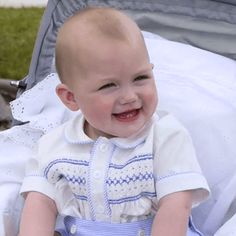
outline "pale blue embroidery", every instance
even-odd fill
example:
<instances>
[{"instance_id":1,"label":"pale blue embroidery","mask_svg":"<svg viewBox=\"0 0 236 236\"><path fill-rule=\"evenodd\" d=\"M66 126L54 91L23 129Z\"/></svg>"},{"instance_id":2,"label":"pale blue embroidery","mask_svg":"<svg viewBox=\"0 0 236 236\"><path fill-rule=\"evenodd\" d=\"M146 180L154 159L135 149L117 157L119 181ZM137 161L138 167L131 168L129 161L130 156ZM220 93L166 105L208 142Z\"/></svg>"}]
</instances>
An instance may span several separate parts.
<instances>
[{"instance_id":1,"label":"pale blue embroidery","mask_svg":"<svg viewBox=\"0 0 236 236\"><path fill-rule=\"evenodd\" d=\"M109 166L111 168L117 169L121 169L127 166L132 163L140 161L151 160L153 159L153 155L151 154L142 154L144 155L139 155L132 158L127 162L125 164L121 165L111 163Z\"/></svg>"},{"instance_id":2,"label":"pale blue embroidery","mask_svg":"<svg viewBox=\"0 0 236 236\"><path fill-rule=\"evenodd\" d=\"M152 197L150 198L156 197L156 192L142 192L138 194L138 195L126 197L118 199L110 199L109 202L111 204L119 204L127 202L136 201L141 198L144 197Z\"/></svg>"},{"instance_id":3,"label":"pale blue embroidery","mask_svg":"<svg viewBox=\"0 0 236 236\"><path fill-rule=\"evenodd\" d=\"M119 177L121 178L111 178L110 176L106 182L109 186L114 185L116 186L117 185L129 184L131 182L141 181L145 180L146 181L154 179L154 176L152 172L149 173L147 172L143 173L133 174L131 176L127 175L125 178Z\"/></svg>"}]
</instances>

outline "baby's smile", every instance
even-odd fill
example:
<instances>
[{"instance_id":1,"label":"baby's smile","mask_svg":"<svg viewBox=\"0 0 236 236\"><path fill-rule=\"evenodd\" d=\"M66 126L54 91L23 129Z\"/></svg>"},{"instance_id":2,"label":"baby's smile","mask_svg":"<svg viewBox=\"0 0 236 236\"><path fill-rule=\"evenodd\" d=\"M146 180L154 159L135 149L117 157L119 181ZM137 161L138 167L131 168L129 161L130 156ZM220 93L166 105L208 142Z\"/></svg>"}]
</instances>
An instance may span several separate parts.
<instances>
[{"instance_id":1,"label":"baby's smile","mask_svg":"<svg viewBox=\"0 0 236 236\"><path fill-rule=\"evenodd\" d=\"M129 122L133 121L137 119L140 112L140 108L138 109L134 109L126 111L121 113L113 114L114 117L118 120L124 122Z\"/></svg>"}]
</instances>

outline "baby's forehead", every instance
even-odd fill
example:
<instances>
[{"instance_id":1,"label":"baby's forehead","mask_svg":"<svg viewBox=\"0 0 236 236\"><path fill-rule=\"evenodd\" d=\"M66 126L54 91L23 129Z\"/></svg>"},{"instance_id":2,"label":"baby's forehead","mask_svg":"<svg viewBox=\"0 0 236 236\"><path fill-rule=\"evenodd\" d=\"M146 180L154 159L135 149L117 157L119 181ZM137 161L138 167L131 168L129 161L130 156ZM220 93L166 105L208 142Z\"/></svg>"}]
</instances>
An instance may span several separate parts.
<instances>
[{"instance_id":1,"label":"baby's forehead","mask_svg":"<svg viewBox=\"0 0 236 236\"><path fill-rule=\"evenodd\" d=\"M66 21L61 30L61 34L71 34L77 37L82 39L88 37L94 37L95 40L98 37L104 37L108 38L121 39L125 40L128 36L136 33L140 33L140 30L135 22L130 18L121 12L113 9L107 9L99 8L97 9L91 9L85 10L76 14Z\"/></svg>"},{"instance_id":2,"label":"baby's forehead","mask_svg":"<svg viewBox=\"0 0 236 236\"><path fill-rule=\"evenodd\" d=\"M69 67L71 70L71 65L76 63L80 64L85 61L88 57L90 58L94 56L93 54L98 51L97 47L107 49L112 45L114 47L123 43L127 44L124 46L130 46L136 50L141 48L142 52L147 53L144 49L146 48L140 29L132 19L116 10L97 9L92 12L83 11L76 14L66 21L59 31L56 44L56 62L58 70ZM64 58L68 59L66 64Z\"/></svg>"}]
</instances>

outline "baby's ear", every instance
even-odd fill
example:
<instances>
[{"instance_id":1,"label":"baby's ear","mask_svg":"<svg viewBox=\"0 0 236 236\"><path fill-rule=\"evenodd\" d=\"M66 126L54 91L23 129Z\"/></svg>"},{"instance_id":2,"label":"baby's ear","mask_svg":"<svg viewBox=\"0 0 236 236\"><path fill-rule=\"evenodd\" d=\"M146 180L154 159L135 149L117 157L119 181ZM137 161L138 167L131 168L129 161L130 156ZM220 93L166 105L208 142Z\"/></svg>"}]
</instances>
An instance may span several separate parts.
<instances>
[{"instance_id":1,"label":"baby's ear","mask_svg":"<svg viewBox=\"0 0 236 236\"><path fill-rule=\"evenodd\" d=\"M67 85L60 83L62 84L57 85L56 90L56 92L58 96L66 107L73 111L75 111L79 110L79 106L75 98L74 94L67 86Z\"/></svg>"}]
</instances>

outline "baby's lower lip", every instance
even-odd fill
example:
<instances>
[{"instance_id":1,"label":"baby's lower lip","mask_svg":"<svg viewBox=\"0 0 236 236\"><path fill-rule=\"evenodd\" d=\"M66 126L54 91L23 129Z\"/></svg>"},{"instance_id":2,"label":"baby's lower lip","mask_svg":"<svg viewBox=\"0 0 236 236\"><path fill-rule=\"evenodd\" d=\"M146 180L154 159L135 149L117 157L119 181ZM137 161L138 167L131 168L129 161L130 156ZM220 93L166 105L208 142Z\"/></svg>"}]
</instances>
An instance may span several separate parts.
<instances>
[{"instance_id":1,"label":"baby's lower lip","mask_svg":"<svg viewBox=\"0 0 236 236\"><path fill-rule=\"evenodd\" d=\"M121 113L117 114L113 114L113 117L114 115L116 119L123 122L128 122L136 120L139 114L140 110L141 109L136 109L128 111Z\"/></svg>"}]
</instances>

